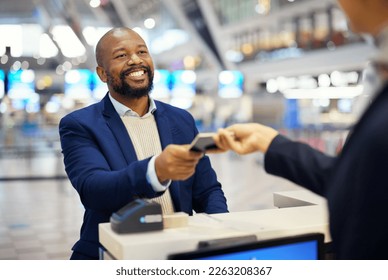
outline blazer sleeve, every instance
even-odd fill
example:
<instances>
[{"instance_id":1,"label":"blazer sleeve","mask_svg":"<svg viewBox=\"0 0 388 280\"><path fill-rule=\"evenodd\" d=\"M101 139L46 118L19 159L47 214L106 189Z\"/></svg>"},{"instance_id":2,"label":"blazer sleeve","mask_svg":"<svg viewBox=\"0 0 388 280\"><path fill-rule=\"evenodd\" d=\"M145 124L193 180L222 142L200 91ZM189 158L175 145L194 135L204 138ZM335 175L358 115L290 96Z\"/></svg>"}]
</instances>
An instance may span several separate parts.
<instances>
[{"instance_id":1,"label":"blazer sleeve","mask_svg":"<svg viewBox=\"0 0 388 280\"><path fill-rule=\"evenodd\" d=\"M278 135L273 141L265 155L264 164L265 169L268 173L285 178L320 195L325 195L325 187L336 162L336 158L331 156L326 155L304 143L292 141L282 135Z\"/></svg>"},{"instance_id":2,"label":"blazer sleeve","mask_svg":"<svg viewBox=\"0 0 388 280\"><path fill-rule=\"evenodd\" d=\"M70 114L66 116L60 121L59 128L60 137L66 172L72 184L78 192L82 202L85 207L99 211L115 211L134 199L140 197L154 197L158 195L153 189L146 179L146 172L149 159L138 161L134 161L128 165L124 162L122 162L114 168L111 166L116 162L124 161L113 149L109 151L109 160L100 148L101 143L96 138L96 134L91 132L91 128L82 123ZM104 141L114 142L114 139L108 139Z\"/></svg>"},{"instance_id":3,"label":"blazer sleeve","mask_svg":"<svg viewBox=\"0 0 388 280\"><path fill-rule=\"evenodd\" d=\"M204 156L198 164L196 168L193 191L193 208L197 213L204 212L210 214L219 213L223 213L228 212L227 204L225 196L220 183L218 182L216 174L212 167L208 156Z\"/></svg>"}]
</instances>

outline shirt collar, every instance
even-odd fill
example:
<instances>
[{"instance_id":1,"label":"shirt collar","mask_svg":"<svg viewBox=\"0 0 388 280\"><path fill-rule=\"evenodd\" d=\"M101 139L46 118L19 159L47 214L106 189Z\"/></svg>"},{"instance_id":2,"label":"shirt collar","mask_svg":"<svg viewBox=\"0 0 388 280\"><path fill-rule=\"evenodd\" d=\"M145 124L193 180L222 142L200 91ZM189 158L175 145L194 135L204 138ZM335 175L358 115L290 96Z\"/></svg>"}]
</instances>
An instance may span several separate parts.
<instances>
[{"instance_id":1,"label":"shirt collar","mask_svg":"<svg viewBox=\"0 0 388 280\"><path fill-rule=\"evenodd\" d=\"M140 118L144 118L148 117L153 114L156 109L157 109L156 104L153 98L149 96L149 107L148 111L145 115L141 117L134 111L130 108L119 102L111 96L110 92L109 91L109 95L110 101L111 101L114 108L121 118L122 117L127 116L131 116Z\"/></svg>"}]
</instances>

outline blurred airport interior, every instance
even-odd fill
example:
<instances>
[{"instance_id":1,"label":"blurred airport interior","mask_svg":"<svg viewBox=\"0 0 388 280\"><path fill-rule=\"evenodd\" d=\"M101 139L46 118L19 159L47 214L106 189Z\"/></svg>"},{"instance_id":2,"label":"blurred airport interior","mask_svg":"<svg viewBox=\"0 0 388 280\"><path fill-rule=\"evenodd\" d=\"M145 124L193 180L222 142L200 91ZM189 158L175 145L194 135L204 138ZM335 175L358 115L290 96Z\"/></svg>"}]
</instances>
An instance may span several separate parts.
<instances>
[{"instance_id":1,"label":"blurred airport interior","mask_svg":"<svg viewBox=\"0 0 388 280\"><path fill-rule=\"evenodd\" d=\"M301 140L333 156L340 151L349 129L362 112L369 99L368 92L373 83L368 66L368 59L375 49L369 39L355 35L349 30L346 19L334 0L121 0L3 0L0 6L0 193L0 259L68 259L72 244L77 240L83 213L82 206L64 171L58 133L58 122L65 114L98 101L107 93L107 87L96 75L94 49L99 38L112 27L127 26L135 29L146 40L156 66L153 97L189 111L194 115L199 131L214 131L221 127L240 122L259 122L273 127L292 138ZM225 154L211 155L211 160L225 191L231 212L271 208L273 191L296 189L300 187L286 181L266 174L262 167L263 155L257 154L242 157L230 152ZM233 174L239 174L238 181Z\"/></svg>"}]
</instances>

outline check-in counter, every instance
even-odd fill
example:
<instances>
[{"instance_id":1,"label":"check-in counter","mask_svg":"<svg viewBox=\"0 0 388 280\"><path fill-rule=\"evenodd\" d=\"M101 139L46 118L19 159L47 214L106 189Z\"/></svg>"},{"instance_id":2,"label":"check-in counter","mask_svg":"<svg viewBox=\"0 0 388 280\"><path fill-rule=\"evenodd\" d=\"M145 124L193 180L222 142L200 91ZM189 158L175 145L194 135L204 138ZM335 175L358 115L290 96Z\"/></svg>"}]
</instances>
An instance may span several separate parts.
<instances>
[{"instance_id":1,"label":"check-in counter","mask_svg":"<svg viewBox=\"0 0 388 280\"><path fill-rule=\"evenodd\" d=\"M197 248L199 241L203 241L224 238L254 235L260 240L317 232L324 233L326 243L331 241L329 230L326 200L306 191L295 191L297 192L274 193L274 205L279 208L272 209L215 214L198 214L188 217L188 225L184 227L172 228L149 232L125 234L118 234L113 231L109 223L99 224L99 236L100 242L109 256L115 259L134 259L138 260L147 259L167 259L169 254L193 250ZM307 204L300 205L302 201ZM288 203L285 198L289 197Z\"/></svg>"},{"instance_id":2,"label":"check-in counter","mask_svg":"<svg viewBox=\"0 0 388 280\"><path fill-rule=\"evenodd\" d=\"M285 191L273 193L274 206L279 208L296 207L314 205L327 205L326 199L310 191L302 189L304 190Z\"/></svg>"}]
</instances>

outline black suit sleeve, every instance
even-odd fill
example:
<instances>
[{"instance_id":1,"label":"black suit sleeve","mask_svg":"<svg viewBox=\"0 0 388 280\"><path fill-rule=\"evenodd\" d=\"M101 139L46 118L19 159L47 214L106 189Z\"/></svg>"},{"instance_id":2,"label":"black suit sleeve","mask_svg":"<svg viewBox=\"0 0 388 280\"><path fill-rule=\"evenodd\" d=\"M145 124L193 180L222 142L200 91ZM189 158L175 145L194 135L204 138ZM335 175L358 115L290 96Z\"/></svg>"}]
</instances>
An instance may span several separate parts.
<instances>
[{"instance_id":1,"label":"black suit sleeve","mask_svg":"<svg viewBox=\"0 0 388 280\"><path fill-rule=\"evenodd\" d=\"M326 155L304 143L292 141L282 135L278 135L273 141L265 155L265 170L270 174L282 177L308 189L320 195L325 195L325 186L335 165L336 158Z\"/></svg>"}]
</instances>

